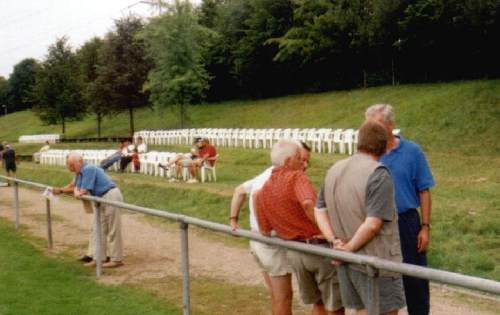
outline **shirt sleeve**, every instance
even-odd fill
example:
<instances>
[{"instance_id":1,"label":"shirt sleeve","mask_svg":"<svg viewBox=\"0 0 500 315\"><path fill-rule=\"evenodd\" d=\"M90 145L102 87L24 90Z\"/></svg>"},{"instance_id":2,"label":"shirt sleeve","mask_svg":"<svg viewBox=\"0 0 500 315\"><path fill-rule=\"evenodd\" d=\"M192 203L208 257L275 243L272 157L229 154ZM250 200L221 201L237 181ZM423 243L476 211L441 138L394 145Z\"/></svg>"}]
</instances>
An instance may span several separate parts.
<instances>
[{"instance_id":1,"label":"shirt sleeve","mask_svg":"<svg viewBox=\"0 0 500 315\"><path fill-rule=\"evenodd\" d=\"M252 180L249 180L243 183L242 186L246 194L249 194L251 191L255 180L254 179L250 179Z\"/></svg>"},{"instance_id":2,"label":"shirt sleeve","mask_svg":"<svg viewBox=\"0 0 500 315\"><path fill-rule=\"evenodd\" d=\"M314 203L316 203L316 193L314 188L312 184L308 178L304 173L300 173L297 177L295 183L294 189L297 200L301 203L306 200L310 200Z\"/></svg>"},{"instance_id":3,"label":"shirt sleeve","mask_svg":"<svg viewBox=\"0 0 500 315\"><path fill-rule=\"evenodd\" d=\"M262 195L262 191L258 191L254 196L253 198L255 205L256 215L259 226L261 232L265 234L270 234L272 230L272 227L266 215L265 207L263 201Z\"/></svg>"},{"instance_id":4,"label":"shirt sleeve","mask_svg":"<svg viewBox=\"0 0 500 315\"><path fill-rule=\"evenodd\" d=\"M389 172L386 167L379 167L371 174L367 182L366 197L366 201L367 217L376 217L386 221L392 221L396 211L393 182Z\"/></svg>"},{"instance_id":5,"label":"shirt sleeve","mask_svg":"<svg viewBox=\"0 0 500 315\"><path fill-rule=\"evenodd\" d=\"M436 184L435 183L430 167L426 158L423 152L419 146L416 156L417 161L416 170L416 184L418 191L423 191L432 187Z\"/></svg>"},{"instance_id":6,"label":"shirt sleeve","mask_svg":"<svg viewBox=\"0 0 500 315\"><path fill-rule=\"evenodd\" d=\"M316 202L316 206L315 206L318 210L322 211L326 211L327 210L326 201L324 197L324 186L322 186L318 195L317 201Z\"/></svg>"},{"instance_id":7,"label":"shirt sleeve","mask_svg":"<svg viewBox=\"0 0 500 315\"><path fill-rule=\"evenodd\" d=\"M97 176L97 168L93 167L87 167L86 169L81 171L80 179L81 177L79 189L94 190L95 188L95 184Z\"/></svg>"}]
</instances>

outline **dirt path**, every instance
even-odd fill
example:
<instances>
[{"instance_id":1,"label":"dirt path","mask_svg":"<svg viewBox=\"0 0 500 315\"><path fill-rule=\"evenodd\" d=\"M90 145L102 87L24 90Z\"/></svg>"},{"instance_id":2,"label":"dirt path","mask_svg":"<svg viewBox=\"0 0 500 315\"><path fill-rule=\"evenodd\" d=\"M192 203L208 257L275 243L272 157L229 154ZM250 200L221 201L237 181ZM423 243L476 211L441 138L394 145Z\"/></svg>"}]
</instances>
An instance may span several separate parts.
<instances>
[{"instance_id":1,"label":"dirt path","mask_svg":"<svg viewBox=\"0 0 500 315\"><path fill-rule=\"evenodd\" d=\"M124 283L136 283L142 280L160 278L167 276L180 276L180 245L179 232L177 226L160 224L148 221L140 214L125 213L122 217L125 259L125 266L120 268L120 272L113 272L105 274L101 281L114 284ZM197 233L192 231L189 236L191 277L201 276L218 279L239 285L262 286L263 284L258 268L247 249L230 246L219 241L207 239ZM91 216L85 213L79 201L68 198L61 198L52 206L54 251L65 251L79 256L84 252L87 245ZM21 224L26 227L31 234L41 237L46 238L45 210L45 202L40 192L26 189L20 189ZM458 315L473 314L481 315L494 314L486 311L473 310L469 306L459 302L455 295L451 297L447 290L433 288L432 314L437 315L454 314ZM12 188L0 188L0 217L14 221L14 214L12 208Z\"/></svg>"}]
</instances>

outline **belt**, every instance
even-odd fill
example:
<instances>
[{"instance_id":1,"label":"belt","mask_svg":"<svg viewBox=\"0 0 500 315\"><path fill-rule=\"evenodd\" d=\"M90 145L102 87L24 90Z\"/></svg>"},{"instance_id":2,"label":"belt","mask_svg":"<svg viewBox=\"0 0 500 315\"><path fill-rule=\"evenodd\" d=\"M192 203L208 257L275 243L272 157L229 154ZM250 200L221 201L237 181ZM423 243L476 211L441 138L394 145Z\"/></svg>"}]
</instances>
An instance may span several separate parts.
<instances>
[{"instance_id":1,"label":"belt","mask_svg":"<svg viewBox=\"0 0 500 315\"><path fill-rule=\"evenodd\" d=\"M314 238L312 239L298 239L293 241L295 241L308 244L317 245L324 244L328 244L329 242L325 239Z\"/></svg>"},{"instance_id":2,"label":"belt","mask_svg":"<svg viewBox=\"0 0 500 315\"><path fill-rule=\"evenodd\" d=\"M112 187L110 188L103 193L99 196L97 197L101 198L105 195L110 191L115 188L117 187Z\"/></svg>"}]
</instances>

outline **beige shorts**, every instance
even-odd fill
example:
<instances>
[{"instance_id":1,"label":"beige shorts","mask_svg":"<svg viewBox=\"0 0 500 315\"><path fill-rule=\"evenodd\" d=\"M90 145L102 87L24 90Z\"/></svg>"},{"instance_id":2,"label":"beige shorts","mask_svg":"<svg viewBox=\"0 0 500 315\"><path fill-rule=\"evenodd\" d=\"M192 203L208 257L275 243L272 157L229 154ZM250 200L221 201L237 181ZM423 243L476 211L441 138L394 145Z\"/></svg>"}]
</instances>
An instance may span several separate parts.
<instances>
[{"instance_id":1,"label":"beige shorts","mask_svg":"<svg viewBox=\"0 0 500 315\"><path fill-rule=\"evenodd\" d=\"M324 304L326 310L331 311L338 310L343 307L339 286L339 283L335 266L331 264L332 259L324 257L288 250L288 258L299 285L299 291L302 299L305 304L315 304L321 302Z\"/></svg>"},{"instance_id":2,"label":"beige shorts","mask_svg":"<svg viewBox=\"0 0 500 315\"><path fill-rule=\"evenodd\" d=\"M273 277L282 276L293 273L287 258L287 249L275 246L266 244L253 241L250 241L250 246L251 252L260 268L270 276Z\"/></svg>"}]
</instances>

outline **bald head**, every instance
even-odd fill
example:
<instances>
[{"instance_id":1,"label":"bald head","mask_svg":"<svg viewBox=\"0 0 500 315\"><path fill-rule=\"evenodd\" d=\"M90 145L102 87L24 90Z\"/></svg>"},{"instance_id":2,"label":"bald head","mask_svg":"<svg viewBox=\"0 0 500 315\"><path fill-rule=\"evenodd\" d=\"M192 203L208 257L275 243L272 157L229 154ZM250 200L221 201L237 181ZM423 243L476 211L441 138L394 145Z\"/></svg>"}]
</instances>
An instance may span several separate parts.
<instances>
[{"instance_id":1,"label":"bald head","mask_svg":"<svg viewBox=\"0 0 500 315\"><path fill-rule=\"evenodd\" d=\"M81 168L83 164L83 159L82 155L76 152L70 152L67 157L66 163L69 170L74 173L79 173Z\"/></svg>"}]
</instances>

